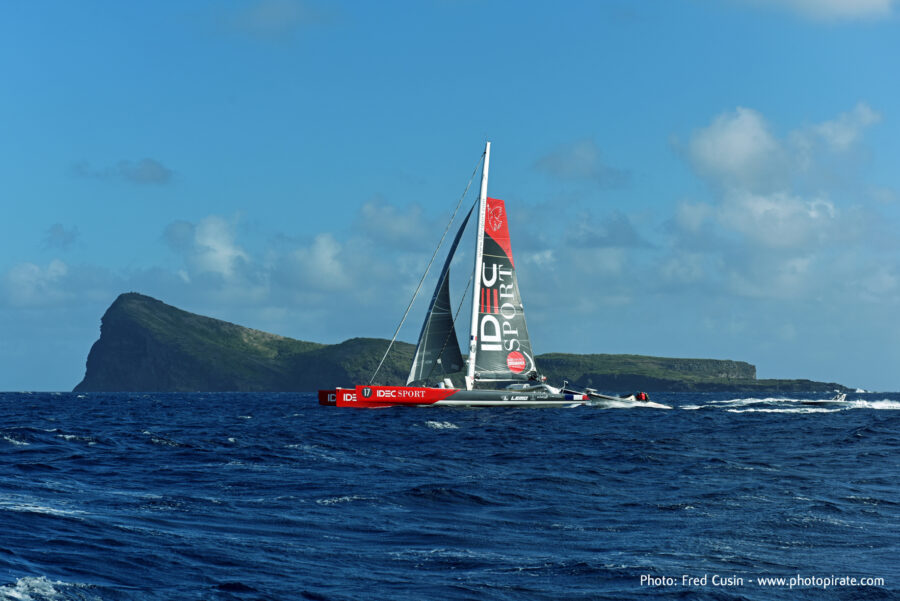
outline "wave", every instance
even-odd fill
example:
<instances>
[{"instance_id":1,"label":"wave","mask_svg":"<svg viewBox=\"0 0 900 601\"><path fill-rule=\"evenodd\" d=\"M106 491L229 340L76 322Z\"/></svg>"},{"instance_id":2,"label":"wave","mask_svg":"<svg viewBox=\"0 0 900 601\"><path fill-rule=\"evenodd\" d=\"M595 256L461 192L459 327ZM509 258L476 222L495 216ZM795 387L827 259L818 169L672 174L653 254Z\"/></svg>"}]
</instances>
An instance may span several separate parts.
<instances>
[{"instance_id":1,"label":"wave","mask_svg":"<svg viewBox=\"0 0 900 601\"><path fill-rule=\"evenodd\" d=\"M86 436L71 434L63 434L61 433L56 435L57 437L70 442L82 442L86 443L90 446L97 444L96 440L90 436Z\"/></svg>"},{"instance_id":2,"label":"wave","mask_svg":"<svg viewBox=\"0 0 900 601\"><path fill-rule=\"evenodd\" d=\"M721 409L733 413L755 412L766 413L832 413L840 411L860 409L881 410L900 410L900 401L885 398L879 400L851 399L842 401L829 399L771 397L759 398L753 397L712 401L705 404L689 404L681 405L679 409L686 410Z\"/></svg>"},{"instance_id":3,"label":"wave","mask_svg":"<svg viewBox=\"0 0 900 601\"><path fill-rule=\"evenodd\" d=\"M2 438L4 440L15 446L26 446L30 445L30 443L8 435L3 435Z\"/></svg>"},{"instance_id":4,"label":"wave","mask_svg":"<svg viewBox=\"0 0 900 601\"><path fill-rule=\"evenodd\" d=\"M808 407L769 408L758 408L750 407L743 409L728 409L725 411L732 413L747 413L751 412L770 413L832 413L842 411L842 408Z\"/></svg>"},{"instance_id":5,"label":"wave","mask_svg":"<svg viewBox=\"0 0 900 601\"><path fill-rule=\"evenodd\" d=\"M347 495L345 496L319 499L315 502L320 505L332 505L345 503L362 500L371 500L367 497L358 495Z\"/></svg>"},{"instance_id":6,"label":"wave","mask_svg":"<svg viewBox=\"0 0 900 601\"><path fill-rule=\"evenodd\" d=\"M95 588L91 585L67 583L60 581L52 581L43 576L36 577L30 576L20 578L13 584L7 584L0 586L0 601L12 600L19 601L44 601L66 599L93 600L100 600L99 596L88 594L85 590Z\"/></svg>"},{"instance_id":7,"label":"wave","mask_svg":"<svg viewBox=\"0 0 900 601\"><path fill-rule=\"evenodd\" d=\"M426 426L433 429L458 429L458 426L448 421L434 421L430 420L425 422Z\"/></svg>"},{"instance_id":8,"label":"wave","mask_svg":"<svg viewBox=\"0 0 900 601\"><path fill-rule=\"evenodd\" d=\"M29 496L15 494L0 496L0 510L4 510L17 512L41 514L60 517L72 517L85 514L85 512L80 510L63 509L42 504L39 500Z\"/></svg>"},{"instance_id":9,"label":"wave","mask_svg":"<svg viewBox=\"0 0 900 601\"><path fill-rule=\"evenodd\" d=\"M147 430L143 430L142 433L143 434L150 437L150 441L155 444L162 446L173 447L177 447L186 446L181 443L162 436L157 435Z\"/></svg>"},{"instance_id":10,"label":"wave","mask_svg":"<svg viewBox=\"0 0 900 601\"><path fill-rule=\"evenodd\" d=\"M863 400L852 400L846 402L851 406L848 408L857 409L893 410L900 410L900 402L888 399L884 399L880 400L871 401Z\"/></svg>"}]
</instances>

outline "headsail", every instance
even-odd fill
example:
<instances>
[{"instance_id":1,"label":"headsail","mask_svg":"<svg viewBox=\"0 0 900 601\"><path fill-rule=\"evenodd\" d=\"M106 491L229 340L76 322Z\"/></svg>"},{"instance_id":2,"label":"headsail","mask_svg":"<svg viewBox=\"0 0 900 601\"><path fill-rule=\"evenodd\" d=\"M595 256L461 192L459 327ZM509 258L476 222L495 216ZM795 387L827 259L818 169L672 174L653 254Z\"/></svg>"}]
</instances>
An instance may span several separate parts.
<instances>
[{"instance_id":1,"label":"headsail","mask_svg":"<svg viewBox=\"0 0 900 601\"><path fill-rule=\"evenodd\" d=\"M477 329L473 334L476 338L475 380L526 380L537 375L534 357L527 328L513 260L504 201L486 197L484 220L484 231L478 234L483 237L483 251L479 272Z\"/></svg>"},{"instance_id":2,"label":"headsail","mask_svg":"<svg viewBox=\"0 0 900 601\"><path fill-rule=\"evenodd\" d=\"M474 205L463 221L450 248L438 280L418 342L407 384L428 379L431 375L443 375L460 371L464 367L456 333L449 292L449 267L472 212Z\"/></svg>"}]
</instances>

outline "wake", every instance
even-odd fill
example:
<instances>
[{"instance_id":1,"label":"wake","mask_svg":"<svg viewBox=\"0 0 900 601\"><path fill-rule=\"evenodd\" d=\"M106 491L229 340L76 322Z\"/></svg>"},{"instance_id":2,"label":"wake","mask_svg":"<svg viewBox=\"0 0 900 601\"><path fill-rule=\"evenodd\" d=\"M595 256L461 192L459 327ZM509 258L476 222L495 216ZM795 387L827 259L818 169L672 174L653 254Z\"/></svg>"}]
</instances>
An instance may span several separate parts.
<instances>
[{"instance_id":1,"label":"wake","mask_svg":"<svg viewBox=\"0 0 900 601\"><path fill-rule=\"evenodd\" d=\"M703 410L718 409L733 413L831 413L850 410L900 410L900 401L885 398L876 400L849 398L843 400L829 399L802 399L778 397L755 398L751 397L708 402L704 404L686 404L679 407L684 410Z\"/></svg>"}]
</instances>

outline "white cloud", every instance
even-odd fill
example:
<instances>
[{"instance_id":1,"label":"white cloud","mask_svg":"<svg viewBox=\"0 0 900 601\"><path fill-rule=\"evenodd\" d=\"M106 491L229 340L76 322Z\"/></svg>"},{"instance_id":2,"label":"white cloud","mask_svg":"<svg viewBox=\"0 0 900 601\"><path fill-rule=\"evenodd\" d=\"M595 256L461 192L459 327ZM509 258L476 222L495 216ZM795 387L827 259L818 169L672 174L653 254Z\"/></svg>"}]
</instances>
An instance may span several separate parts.
<instances>
[{"instance_id":1,"label":"white cloud","mask_svg":"<svg viewBox=\"0 0 900 601\"><path fill-rule=\"evenodd\" d=\"M196 226L194 236L194 244L190 260L196 270L220 274L226 278L230 278L234 276L238 262L249 260L248 255L243 249L235 244L234 237L231 225L220 217L210 216L203 220Z\"/></svg>"},{"instance_id":2,"label":"white cloud","mask_svg":"<svg viewBox=\"0 0 900 601\"><path fill-rule=\"evenodd\" d=\"M23 262L12 266L4 274L0 275L0 307L5 306L20 308L57 308L64 307L73 303L88 303L109 297L109 290L117 285L122 286L121 282L103 268L81 265L70 265L55 257L44 266L33 262Z\"/></svg>"},{"instance_id":3,"label":"white cloud","mask_svg":"<svg viewBox=\"0 0 900 601\"><path fill-rule=\"evenodd\" d=\"M250 239L248 231L239 227L238 220L211 215L197 222L175 221L166 228L163 239L183 262L159 274L146 274L147 288L138 288L149 294L160 294L200 312L229 319L226 309L247 314L246 325L308 340L335 341L334 336L386 334L394 324L382 325L384 329L366 330L398 315L421 274L430 253L386 242L384 237L391 233L378 228L380 222L394 216L407 222L392 233L408 233L405 228L419 228L423 222L420 209L396 207L387 203L369 203L352 216L309 239L296 239L277 234L265 241ZM418 240L424 237L420 230L415 236Z\"/></svg>"},{"instance_id":4,"label":"white cloud","mask_svg":"<svg viewBox=\"0 0 900 601\"><path fill-rule=\"evenodd\" d=\"M761 114L751 109L739 107L734 111L717 116L710 125L695 132L689 145L689 156L697 172L720 185L753 189L771 189L784 183L785 171L785 162L781 145L771 132L768 124Z\"/></svg>"},{"instance_id":5,"label":"white cloud","mask_svg":"<svg viewBox=\"0 0 900 601\"><path fill-rule=\"evenodd\" d=\"M807 199L782 192L767 194L757 194L745 191L731 191L724 198L717 212L718 224L732 231L741 233L749 240L765 247L784 248L805 248L828 242L838 222L835 206L829 201L819 198Z\"/></svg>"},{"instance_id":6,"label":"white cloud","mask_svg":"<svg viewBox=\"0 0 900 601\"><path fill-rule=\"evenodd\" d=\"M354 281L343 261L346 257L341 244L328 232L317 235L310 246L297 249L292 255L293 263L297 270L300 279L297 283L317 291L336 292L351 290Z\"/></svg>"},{"instance_id":7,"label":"white cloud","mask_svg":"<svg viewBox=\"0 0 900 601\"><path fill-rule=\"evenodd\" d=\"M218 275L226 280L233 279L241 263L250 261L249 255L236 243L232 224L218 216L209 216L195 224L184 221L173 222L167 228L164 235L171 248L182 254L189 269L187 273L181 277L186 280L185 275L209 273Z\"/></svg>"},{"instance_id":8,"label":"white cloud","mask_svg":"<svg viewBox=\"0 0 900 601\"><path fill-rule=\"evenodd\" d=\"M732 295L757 299L816 299L843 294L843 302L861 290L867 291L866 299L872 303L881 292L881 302L891 302L891 279L883 273L872 275L869 266L881 252L871 224L880 222L872 207L858 204L873 196L872 187L859 179L867 156L863 145L866 131L881 120L880 114L863 101L830 120L798 127L779 137L761 113L744 107L717 115L708 125L695 131L688 147L687 159L696 173L711 186L711 202L681 201L670 223L670 237L658 264L662 283L690 282L695 287L723 285Z\"/></svg>"},{"instance_id":9,"label":"white cloud","mask_svg":"<svg viewBox=\"0 0 900 601\"><path fill-rule=\"evenodd\" d=\"M749 3L764 6L769 6L791 10L804 17L821 21L860 20L872 20L890 17L898 0L745 0Z\"/></svg>"},{"instance_id":10,"label":"white cloud","mask_svg":"<svg viewBox=\"0 0 900 601\"><path fill-rule=\"evenodd\" d=\"M845 151L852 147L859 139L865 128L877 123L881 120L881 115L875 111L866 103L860 102L849 112L843 113L835 120L827 121L813 127L813 131L835 151Z\"/></svg>"},{"instance_id":11,"label":"white cloud","mask_svg":"<svg viewBox=\"0 0 900 601\"><path fill-rule=\"evenodd\" d=\"M763 192L783 191L794 185L798 175L802 174L823 180L836 177L835 169L850 169L857 154L865 130L881 120L881 115L867 104L861 101L851 110L834 119L798 128L789 132L782 138L776 137L766 119L758 111L742 107L717 115L709 125L694 132L688 147L688 156L695 171L710 183L718 187ZM838 163L828 163L825 159L837 159Z\"/></svg>"},{"instance_id":12,"label":"white cloud","mask_svg":"<svg viewBox=\"0 0 900 601\"><path fill-rule=\"evenodd\" d=\"M816 164L821 164L824 157L850 157L859 145L867 128L881 121L881 115L865 103L860 102L851 111L843 113L834 119L793 131L787 137L786 145L790 150L795 168L804 171L813 171Z\"/></svg>"},{"instance_id":13,"label":"white cloud","mask_svg":"<svg viewBox=\"0 0 900 601\"><path fill-rule=\"evenodd\" d=\"M65 263L57 259L53 259L45 268L30 262L21 263L12 267L6 274L4 280L7 303L19 307L52 305L64 295L59 285L70 269Z\"/></svg>"}]
</instances>

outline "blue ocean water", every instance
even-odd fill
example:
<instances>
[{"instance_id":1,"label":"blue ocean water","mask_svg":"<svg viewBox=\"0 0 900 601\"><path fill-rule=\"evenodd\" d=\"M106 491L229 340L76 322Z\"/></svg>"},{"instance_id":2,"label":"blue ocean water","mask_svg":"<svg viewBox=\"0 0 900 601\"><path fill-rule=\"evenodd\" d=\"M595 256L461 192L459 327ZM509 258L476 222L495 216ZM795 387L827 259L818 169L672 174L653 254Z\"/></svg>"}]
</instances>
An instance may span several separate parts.
<instances>
[{"instance_id":1,"label":"blue ocean water","mask_svg":"<svg viewBox=\"0 0 900 601\"><path fill-rule=\"evenodd\" d=\"M900 587L900 394L851 394L844 404L818 405L799 398L752 399L719 394L656 394L654 399L675 409L515 409L403 408L360 410L318 406L312 394L44 394L0 393L0 599L35 600L230 599L391 600L450 599L897 599Z\"/></svg>"}]
</instances>

